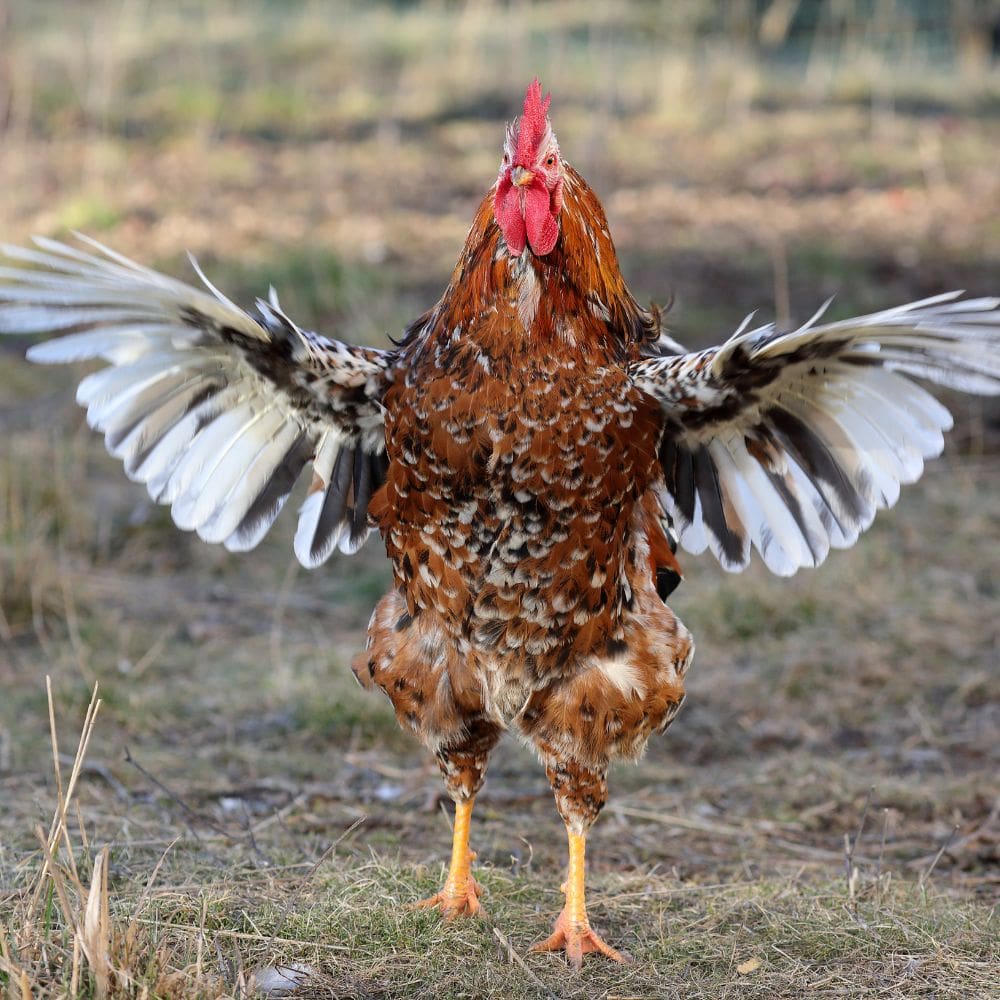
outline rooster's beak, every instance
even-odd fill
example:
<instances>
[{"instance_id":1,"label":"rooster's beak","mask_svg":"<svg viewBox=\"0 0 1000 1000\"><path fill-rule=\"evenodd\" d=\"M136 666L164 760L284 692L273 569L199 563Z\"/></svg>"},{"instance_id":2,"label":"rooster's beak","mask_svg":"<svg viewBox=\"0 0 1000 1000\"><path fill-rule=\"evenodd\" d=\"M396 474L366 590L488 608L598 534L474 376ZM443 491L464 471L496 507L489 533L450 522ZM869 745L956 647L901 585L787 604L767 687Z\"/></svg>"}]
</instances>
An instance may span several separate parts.
<instances>
[{"instance_id":1,"label":"rooster's beak","mask_svg":"<svg viewBox=\"0 0 1000 1000\"><path fill-rule=\"evenodd\" d=\"M512 183L516 186L520 187L530 185L534 178L534 174L525 168L520 166L515 166L511 172Z\"/></svg>"}]
</instances>

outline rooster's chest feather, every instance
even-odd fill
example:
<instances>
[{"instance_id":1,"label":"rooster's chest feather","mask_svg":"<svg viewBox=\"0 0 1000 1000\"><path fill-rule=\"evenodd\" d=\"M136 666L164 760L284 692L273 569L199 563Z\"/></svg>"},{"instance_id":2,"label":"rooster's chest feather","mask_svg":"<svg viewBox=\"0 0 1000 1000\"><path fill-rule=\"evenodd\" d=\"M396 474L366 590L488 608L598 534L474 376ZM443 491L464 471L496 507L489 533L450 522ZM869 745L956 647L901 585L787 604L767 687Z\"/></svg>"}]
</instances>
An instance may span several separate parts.
<instances>
[{"instance_id":1,"label":"rooster's chest feather","mask_svg":"<svg viewBox=\"0 0 1000 1000\"><path fill-rule=\"evenodd\" d=\"M644 419L638 394L619 367L583 363L568 350L494 353L459 338L425 350L387 398L386 437L390 462L384 502L375 509L400 586L414 612L433 608L459 640L503 657L515 655L536 661L565 652L576 643L588 647L607 640L631 597L625 575L634 544L629 534L634 504L649 485L656 434Z\"/></svg>"}]
</instances>

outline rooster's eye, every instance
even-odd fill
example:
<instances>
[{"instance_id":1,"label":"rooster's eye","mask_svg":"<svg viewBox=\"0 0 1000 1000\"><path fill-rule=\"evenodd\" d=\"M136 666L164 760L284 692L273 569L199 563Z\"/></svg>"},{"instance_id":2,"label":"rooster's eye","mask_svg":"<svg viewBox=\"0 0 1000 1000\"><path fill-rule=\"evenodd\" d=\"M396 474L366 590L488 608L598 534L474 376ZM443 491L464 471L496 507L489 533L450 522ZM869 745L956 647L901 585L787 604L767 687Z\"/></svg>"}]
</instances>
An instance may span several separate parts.
<instances>
[{"instance_id":1,"label":"rooster's eye","mask_svg":"<svg viewBox=\"0 0 1000 1000\"><path fill-rule=\"evenodd\" d=\"M505 152L503 156L503 163L505 164L509 163L510 159L509 154Z\"/></svg>"},{"instance_id":2,"label":"rooster's eye","mask_svg":"<svg viewBox=\"0 0 1000 1000\"><path fill-rule=\"evenodd\" d=\"M551 154L545 161L546 166L551 167L555 164L555 157Z\"/></svg>"}]
</instances>

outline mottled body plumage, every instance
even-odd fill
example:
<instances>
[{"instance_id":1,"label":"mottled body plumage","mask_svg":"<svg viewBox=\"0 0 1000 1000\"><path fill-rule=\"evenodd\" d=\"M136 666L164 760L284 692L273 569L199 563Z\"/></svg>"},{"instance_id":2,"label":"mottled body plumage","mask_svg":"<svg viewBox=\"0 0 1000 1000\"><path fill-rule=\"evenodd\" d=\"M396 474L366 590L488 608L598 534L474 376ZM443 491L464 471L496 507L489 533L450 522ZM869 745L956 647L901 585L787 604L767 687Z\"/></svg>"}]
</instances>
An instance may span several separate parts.
<instances>
[{"instance_id":1,"label":"mottled body plumage","mask_svg":"<svg viewBox=\"0 0 1000 1000\"><path fill-rule=\"evenodd\" d=\"M650 733L672 719L682 698L682 676L692 650L689 636L657 595L653 552L666 568L675 567L653 491L660 476L656 455L659 433L658 409L635 387L624 366L655 333L655 320L619 285L573 267L571 261L604 261L611 276L619 273L601 207L571 167L564 164L564 222L559 248L546 257L507 254L488 199L482 205L450 285L436 308L412 326L399 352L405 373L385 395L388 475L370 508L393 562L397 590L384 599L372 621L370 648L355 667L362 682L375 681L396 704L399 718L439 754L465 754L465 731L510 729L532 743L559 782L561 811L583 830L603 803L589 787L578 803L566 774L584 762L601 780L610 758L639 755ZM461 778L461 795L475 794L486 762L476 759L476 777ZM454 709L442 719L442 690L454 693ZM572 725L556 724L556 716L577 720Z\"/></svg>"}]
</instances>

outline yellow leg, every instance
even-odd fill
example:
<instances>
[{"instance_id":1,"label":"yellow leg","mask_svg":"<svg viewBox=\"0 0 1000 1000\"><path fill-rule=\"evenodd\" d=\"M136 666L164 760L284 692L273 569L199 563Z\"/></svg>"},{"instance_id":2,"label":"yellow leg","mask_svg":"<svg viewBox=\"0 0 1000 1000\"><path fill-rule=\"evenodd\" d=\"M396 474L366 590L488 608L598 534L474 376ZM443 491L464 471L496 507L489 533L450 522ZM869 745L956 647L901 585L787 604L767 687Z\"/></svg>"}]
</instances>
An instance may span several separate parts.
<instances>
[{"instance_id":1,"label":"yellow leg","mask_svg":"<svg viewBox=\"0 0 1000 1000\"><path fill-rule=\"evenodd\" d=\"M415 904L415 908L439 907L447 920L461 915L470 916L477 914L481 908L478 898L482 889L471 874L471 863L476 855L469 848L469 830L474 799L456 803L451 862L445 884L440 892Z\"/></svg>"},{"instance_id":2,"label":"yellow leg","mask_svg":"<svg viewBox=\"0 0 1000 1000\"><path fill-rule=\"evenodd\" d=\"M628 962L628 957L610 946L591 928L587 914L585 898L585 851L586 835L569 832L569 862L567 879L563 886L566 899L564 907L556 921L553 935L533 946L532 951L552 951L565 949L570 965L577 969L581 969L584 954L596 951L615 961Z\"/></svg>"}]
</instances>

